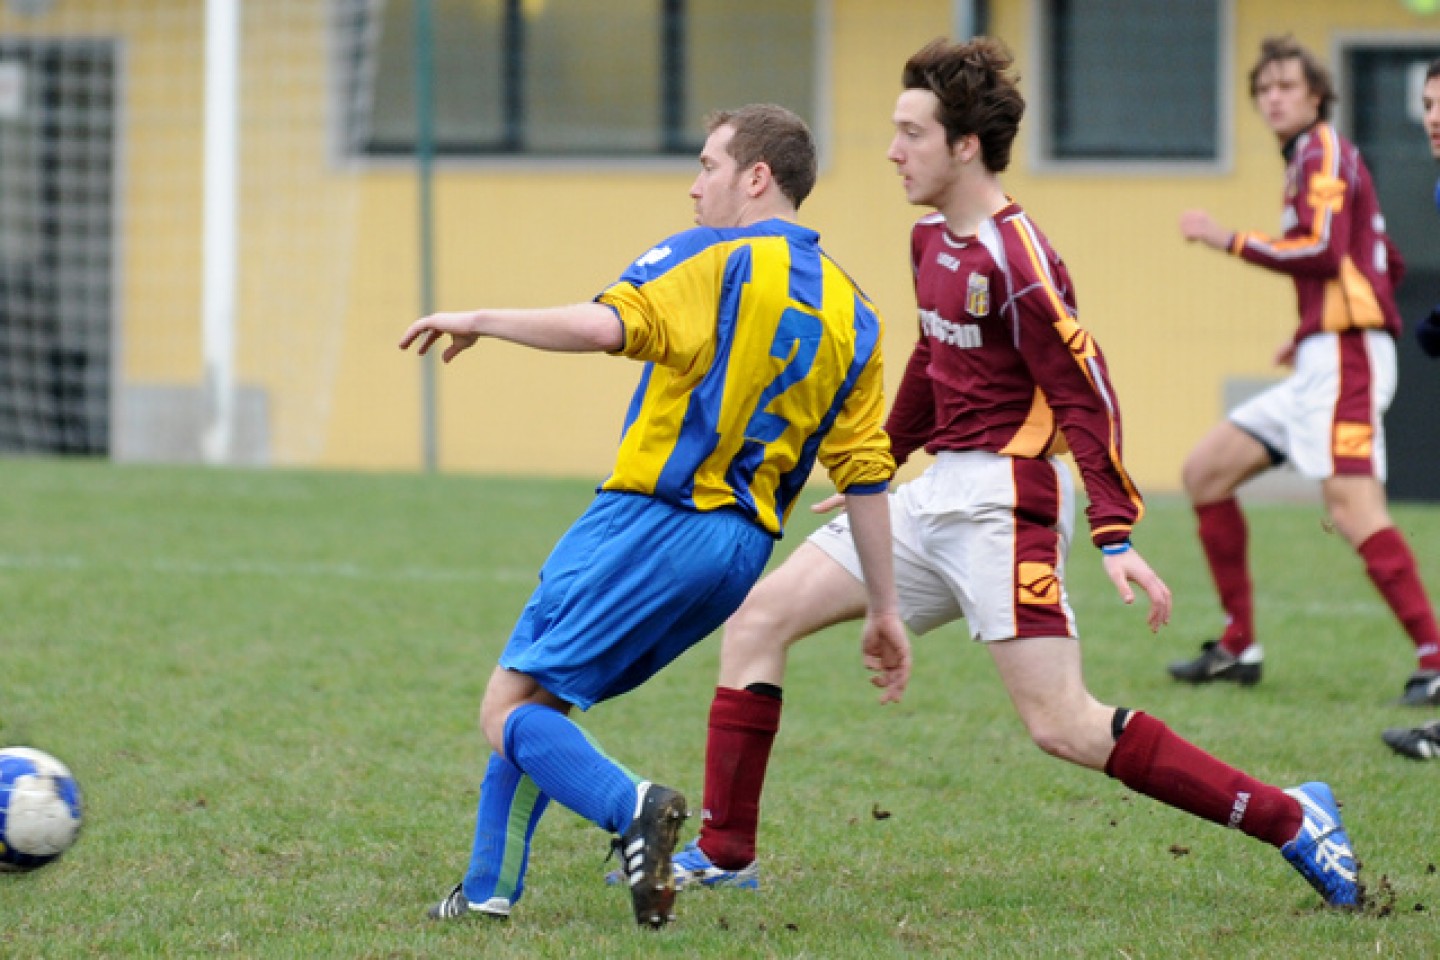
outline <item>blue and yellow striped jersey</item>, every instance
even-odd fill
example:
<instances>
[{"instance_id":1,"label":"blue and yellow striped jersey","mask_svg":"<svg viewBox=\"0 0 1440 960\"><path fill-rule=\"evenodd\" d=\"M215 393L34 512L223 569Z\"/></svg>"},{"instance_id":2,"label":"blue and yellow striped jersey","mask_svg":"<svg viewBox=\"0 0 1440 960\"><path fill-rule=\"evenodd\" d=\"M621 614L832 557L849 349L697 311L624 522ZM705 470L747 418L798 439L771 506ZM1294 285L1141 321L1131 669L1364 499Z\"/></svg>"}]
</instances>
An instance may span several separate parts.
<instances>
[{"instance_id":1,"label":"blue and yellow striped jersey","mask_svg":"<svg viewBox=\"0 0 1440 960\"><path fill-rule=\"evenodd\" d=\"M624 355L647 363L628 411L615 469L600 489L637 492L695 510L739 509L777 537L818 456L840 491L862 493L883 491L895 469L883 428L882 325L878 313L852 281L820 250L818 233L787 221L774 219L739 228L696 228L671 238L646 253L596 299L617 311L625 329Z\"/></svg>"}]
</instances>

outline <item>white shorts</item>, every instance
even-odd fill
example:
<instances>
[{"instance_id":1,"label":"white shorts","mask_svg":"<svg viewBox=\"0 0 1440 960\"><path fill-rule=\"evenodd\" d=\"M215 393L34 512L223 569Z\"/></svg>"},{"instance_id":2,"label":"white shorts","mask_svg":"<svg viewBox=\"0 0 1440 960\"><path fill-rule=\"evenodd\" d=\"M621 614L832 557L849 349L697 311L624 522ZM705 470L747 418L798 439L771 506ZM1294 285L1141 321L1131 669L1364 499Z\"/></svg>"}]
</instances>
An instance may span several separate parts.
<instances>
[{"instance_id":1,"label":"white shorts","mask_svg":"<svg viewBox=\"0 0 1440 960\"><path fill-rule=\"evenodd\" d=\"M1387 472L1383 417L1395 394L1397 379L1395 340L1383 330L1315 334L1303 340L1296 349L1294 372L1283 381L1238 406L1229 416L1230 421L1267 447L1277 462L1288 458L1301 475L1317 480L1339 475L1374 476L1383 483Z\"/></svg>"},{"instance_id":2,"label":"white shorts","mask_svg":"<svg viewBox=\"0 0 1440 960\"><path fill-rule=\"evenodd\" d=\"M895 575L902 616L912 631L920 635L964 616L976 641L988 642L1020 637L1076 636L1075 623L1064 588L1064 566L1073 530L1074 490L1069 468L1058 460L1027 460L978 451L945 452L918 478L890 494ZM843 515L813 533L809 540L857 578L863 580L847 517Z\"/></svg>"}]
</instances>

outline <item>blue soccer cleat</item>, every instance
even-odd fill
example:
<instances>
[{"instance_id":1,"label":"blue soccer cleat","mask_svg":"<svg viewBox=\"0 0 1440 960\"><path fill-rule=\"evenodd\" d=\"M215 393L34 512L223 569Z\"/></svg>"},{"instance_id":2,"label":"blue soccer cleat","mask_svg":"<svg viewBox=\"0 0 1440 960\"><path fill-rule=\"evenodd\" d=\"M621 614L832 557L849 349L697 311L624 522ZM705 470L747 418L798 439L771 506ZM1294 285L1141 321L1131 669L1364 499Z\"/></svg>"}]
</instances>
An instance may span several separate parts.
<instances>
[{"instance_id":1,"label":"blue soccer cleat","mask_svg":"<svg viewBox=\"0 0 1440 960\"><path fill-rule=\"evenodd\" d=\"M738 870L730 870L716 866L700 848L697 841L692 841L674 855L673 864L677 889L693 884L711 888L726 887L749 890L759 890L759 873L758 860Z\"/></svg>"},{"instance_id":2,"label":"blue soccer cleat","mask_svg":"<svg viewBox=\"0 0 1440 960\"><path fill-rule=\"evenodd\" d=\"M1312 782L1284 791L1299 802L1302 809L1303 823L1297 836L1281 848L1282 854L1322 896L1327 904L1332 907L1353 908L1360 906L1361 895L1358 880L1358 866L1348 837L1342 825L1338 805L1328 784L1321 782Z\"/></svg>"},{"instance_id":3,"label":"blue soccer cleat","mask_svg":"<svg viewBox=\"0 0 1440 960\"><path fill-rule=\"evenodd\" d=\"M759 873L758 860L739 870L728 870L715 866L698 846L698 841L693 840L672 856L672 867L676 891L681 890L693 885L708 887L729 887L748 890L759 890ZM623 871L615 870L606 874L605 882L610 885L618 885L625 882Z\"/></svg>"}]
</instances>

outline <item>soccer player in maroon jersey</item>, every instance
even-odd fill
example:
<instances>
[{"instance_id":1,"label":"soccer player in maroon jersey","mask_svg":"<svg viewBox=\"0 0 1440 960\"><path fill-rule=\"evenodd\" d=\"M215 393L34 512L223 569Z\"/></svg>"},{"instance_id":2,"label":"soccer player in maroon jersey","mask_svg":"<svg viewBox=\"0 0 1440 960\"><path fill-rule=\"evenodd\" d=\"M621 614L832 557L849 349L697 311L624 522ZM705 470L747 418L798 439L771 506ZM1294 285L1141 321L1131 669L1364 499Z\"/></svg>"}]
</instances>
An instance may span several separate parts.
<instances>
[{"instance_id":1,"label":"soccer player in maroon jersey","mask_svg":"<svg viewBox=\"0 0 1440 960\"><path fill-rule=\"evenodd\" d=\"M1119 407L1099 345L1077 321L1074 289L1065 265L1024 210L1006 195L1000 181L1025 107L1004 45L990 38L958 44L937 40L913 55L904 68L889 152L910 203L937 211L919 220L910 238L920 334L887 423L895 459L902 462L922 447L937 457L923 475L890 495L895 575L902 617L919 634L963 617L992 659L1030 737L1046 753L1114 777L1141 794L1273 844L1333 906L1358 903L1357 866L1329 786L1316 782L1287 791L1258 781L1188 743L1151 715L1099 703L1083 685L1079 640L1063 581L1073 525L1074 493L1069 468L1056 456L1069 446L1089 496L1089 536L1121 598L1133 603L1135 583L1150 600L1149 625L1155 631L1171 616L1171 592L1131 544L1131 529L1143 514L1142 501L1123 464ZM674 858L680 883L758 888L756 838L763 781L780 718L787 649L822 628L865 616L867 599L847 517L842 516L817 532L756 587L725 627L718 687L710 711L701 835Z\"/></svg>"},{"instance_id":2,"label":"soccer player in maroon jersey","mask_svg":"<svg viewBox=\"0 0 1440 960\"><path fill-rule=\"evenodd\" d=\"M1248 685L1261 680L1263 653L1255 635L1253 590L1247 559L1247 526L1235 490L1247 480L1288 459L1303 476L1318 479L1331 524L1362 557L1367 572L1416 647L1417 667L1404 685L1401 701L1411 705L1440 704L1440 631L1408 544L1389 516L1383 484L1386 466L1383 419L1396 387L1396 338L1401 326L1391 290L1404 270L1388 237L1369 172L1354 145L1342 138L1328 121L1334 94L1327 72L1313 55L1288 37L1266 39L1249 79L1253 101L1282 147L1287 166L1282 239L1228 229L1203 210L1186 210L1179 221L1183 237L1294 279L1300 318L1294 336L1277 350L1275 363L1293 367L1292 376L1236 408L1198 443L1182 467L1183 484L1197 514L1200 539L1227 619L1219 640L1205 642L1198 657L1168 665L1175 679L1196 684L1222 680Z\"/></svg>"}]
</instances>

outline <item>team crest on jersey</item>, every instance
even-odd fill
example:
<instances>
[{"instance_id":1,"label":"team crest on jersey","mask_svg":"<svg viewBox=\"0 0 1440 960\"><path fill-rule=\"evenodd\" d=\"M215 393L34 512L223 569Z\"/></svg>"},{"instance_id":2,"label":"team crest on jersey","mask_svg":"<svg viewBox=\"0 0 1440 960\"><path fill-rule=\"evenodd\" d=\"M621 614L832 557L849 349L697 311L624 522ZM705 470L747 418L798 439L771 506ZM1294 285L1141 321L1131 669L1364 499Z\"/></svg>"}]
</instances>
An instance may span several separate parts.
<instances>
[{"instance_id":1,"label":"team crest on jersey","mask_svg":"<svg viewBox=\"0 0 1440 960\"><path fill-rule=\"evenodd\" d=\"M990 298L988 277L972 272L969 276L967 285L966 306L966 313L978 318L988 316L990 309Z\"/></svg>"}]
</instances>

